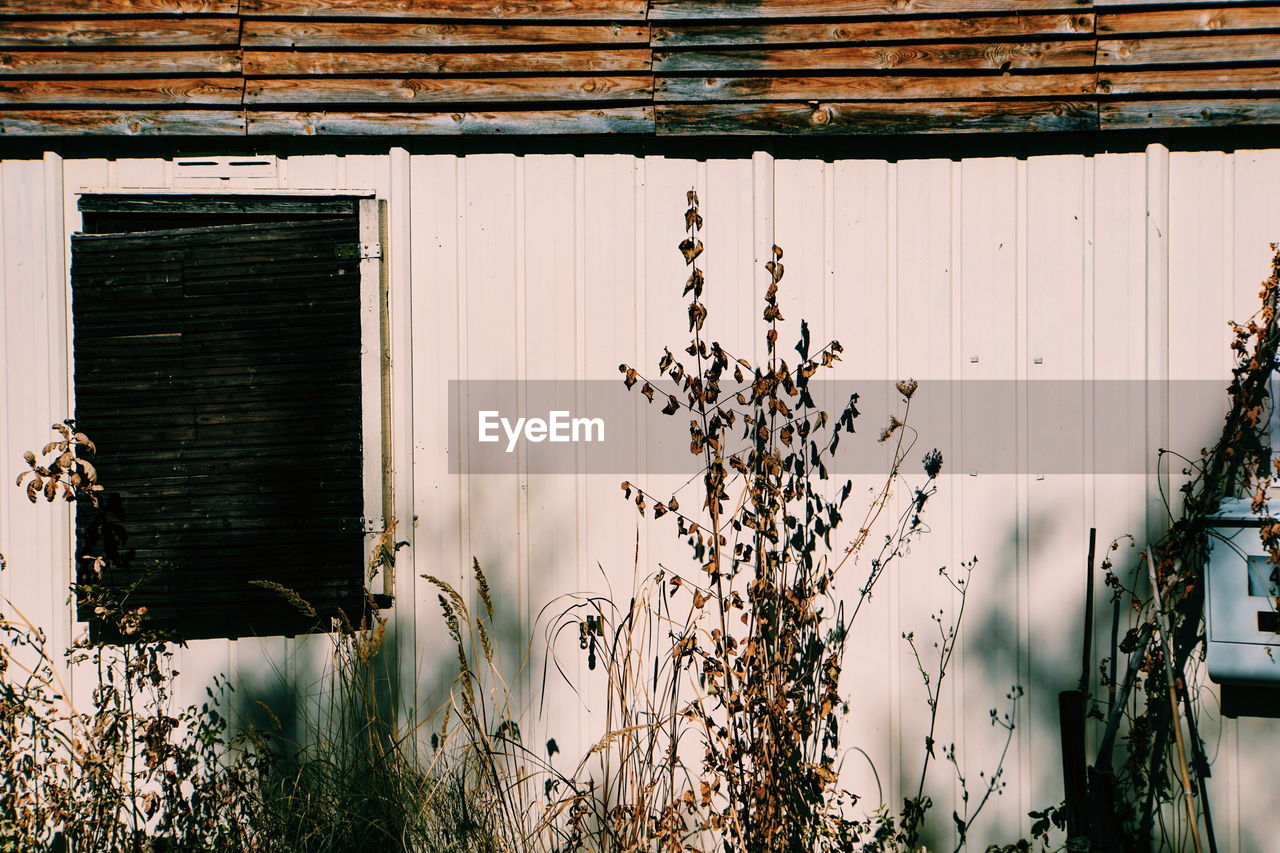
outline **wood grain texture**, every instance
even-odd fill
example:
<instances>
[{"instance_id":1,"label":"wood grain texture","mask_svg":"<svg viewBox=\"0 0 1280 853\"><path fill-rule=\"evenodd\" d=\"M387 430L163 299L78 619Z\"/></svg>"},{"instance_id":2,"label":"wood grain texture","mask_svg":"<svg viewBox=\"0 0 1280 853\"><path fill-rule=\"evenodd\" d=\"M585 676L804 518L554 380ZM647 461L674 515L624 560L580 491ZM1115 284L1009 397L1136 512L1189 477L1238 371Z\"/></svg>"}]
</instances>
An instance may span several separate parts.
<instances>
[{"instance_id":1,"label":"wood grain texture","mask_svg":"<svg viewBox=\"0 0 1280 853\"><path fill-rule=\"evenodd\" d=\"M1111 34L1197 32L1211 32L1273 28L1280 29L1280 6L1220 6L1215 8L1192 9L1176 9L1118 14L1102 14L1097 16L1097 32Z\"/></svg>"},{"instance_id":2,"label":"wood grain texture","mask_svg":"<svg viewBox=\"0 0 1280 853\"><path fill-rule=\"evenodd\" d=\"M738 114L746 133L860 133L861 123L842 120L856 102L916 121L933 106L939 125L962 132L971 125L1007 131L1079 123L1073 107L1064 115L1033 106L1153 95L1190 102L1197 93L1241 96L1276 93L1280 67L1280 2L1201 5L1073 0L457 0L113 0L56 0L52 9L39 0L0 0L0 106L9 107L4 133L281 134L285 135L609 133L693 133L692 110L705 109L709 127L728 127ZM812 111L818 101L832 105L824 120L798 122L798 105ZM956 102L1005 104L1007 115L984 108L964 119ZM1230 113L1210 111L1210 120L1230 124ZM1255 124L1266 111L1247 113Z\"/></svg>"},{"instance_id":3,"label":"wood grain texture","mask_svg":"<svg viewBox=\"0 0 1280 853\"><path fill-rule=\"evenodd\" d=\"M280 48L359 48L364 47L387 48L492 47L515 46L543 49L566 45L648 45L648 28L644 26L546 25L471 23L384 23L376 22L276 21L245 19L242 44L247 48L275 47Z\"/></svg>"},{"instance_id":4,"label":"wood grain texture","mask_svg":"<svg viewBox=\"0 0 1280 853\"><path fill-rule=\"evenodd\" d=\"M853 17L860 16L927 15L945 16L960 13L1008 13L1015 14L1053 10L1074 11L1089 8L1091 0L650 0L650 20L723 20L761 18Z\"/></svg>"},{"instance_id":5,"label":"wood grain texture","mask_svg":"<svg viewBox=\"0 0 1280 853\"><path fill-rule=\"evenodd\" d=\"M49 76L76 75L94 75L116 77L147 76L162 76L174 74L232 74L240 71L240 54L232 51L160 51L141 52L21 51L0 51L0 75Z\"/></svg>"},{"instance_id":6,"label":"wood grain texture","mask_svg":"<svg viewBox=\"0 0 1280 853\"><path fill-rule=\"evenodd\" d=\"M858 100L923 100L944 98L1075 97L1093 95L1097 76L1090 72L1071 73L965 76L915 76L853 75L810 77L727 77L723 78L679 77L658 78L654 94L659 101L682 102L713 101Z\"/></svg>"},{"instance_id":7,"label":"wood grain texture","mask_svg":"<svg viewBox=\"0 0 1280 853\"><path fill-rule=\"evenodd\" d=\"M240 0L0 0L0 15L21 15L46 17L63 16L116 15L237 15Z\"/></svg>"},{"instance_id":8,"label":"wood grain texture","mask_svg":"<svg viewBox=\"0 0 1280 853\"><path fill-rule=\"evenodd\" d=\"M1143 6L1164 5L1172 6L1183 5L1203 5L1207 0L1093 0L1093 5L1100 8L1109 7Z\"/></svg>"},{"instance_id":9,"label":"wood grain texture","mask_svg":"<svg viewBox=\"0 0 1280 853\"><path fill-rule=\"evenodd\" d=\"M655 109L659 135L753 134L818 135L1062 131L1085 131L1098 129L1097 106L1089 101L954 102L934 103L870 103L772 104L660 105Z\"/></svg>"},{"instance_id":10,"label":"wood grain texture","mask_svg":"<svg viewBox=\"0 0 1280 853\"><path fill-rule=\"evenodd\" d=\"M54 135L109 135L132 136L167 135L205 136L212 135L243 135L246 131L245 117L241 111L188 110L180 109L158 110L106 110L82 109L0 111L0 136Z\"/></svg>"},{"instance_id":11,"label":"wood grain texture","mask_svg":"<svg viewBox=\"0 0 1280 853\"><path fill-rule=\"evenodd\" d=\"M132 192L112 192L82 195L77 201L77 210L90 213L133 214L162 214L169 216L174 214L245 215L291 215L299 217L321 215L335 217L356 215L358 204L354 199L288 196L236 195L148 196ZM81 245L93 245L93 240L81 240ZM81 235L92 239L95 233ZM86 222L86 229L94 223Z\"/></svg>"},{"instance_id":12,"label":"wood grain texture","mask_svg":"<svg viewBox=\"0 0 1280 853\"><path fill-rule=\"evenodd\" d=\"M655 52L654 70L658 73L687 72L715 73L799 70L866 70L931 69L1004 70L1011 68L1075 68L1092 66L1094 58L1093 43L1086 41L1049 41L1051 42L957 43L871 47L842 47L763 50Z\"/></svg>"},{"instance_id":13,"label":"wood grain texture","mask_svg":"<svg viewBox=\"0 0 1280 853\"><path fill-rule=\"evenodd\" d=\"M1172 64L1280 61L1280 35L1213 35L1115 40L1102 40L1098 41L1097 62L1098 66Z\"/></svg>"},{"instance_id":14,"label":"wood grain texture","mask_svg":"<svg viewBox=\"0 0 1280 853\"><path fill-rule=\"evenodd\" d=\"M562 101L649 101L653 95L653 77L562 77L541 76L535 77L467 78L410 78L388 79L346 78L326 79L320 78L251 80L246 84L245 99L247 104L331 104L506 103Z\"/></svg>"},{"instance_id":15,"label":"wood grain texture","mask_svg":"<svg viewBox=\"0 0 1280 853\"><path fill-rule=\"evenodd\" d=\"M1108 71L1099 73L1098 92L1103 95L1126 95L1150 93L1280 91L1280 67L1265 68L1245 67L1241 68L1161 69L1134 71Z\"/></svg>"},{"instance_id":16,"label":"wood grain texture","mask_svg":"<svg viewBox=\"0 0 1280 853\"><path fill-rule=\"evenodd\" d=\"M144 104L238 105L242 102L244 83L236 78L141 78L125 80L0 80L0 104L54 105L61 104L112 104L117 105Z\"/></svg>"},{"instance_id":17,"label":"wood grain texture","mask_svg":"<svg viewBox=\"0 0 1280 853\"><path fill-rule=\"evenodd\" d=\"M652 106L636 106L599 109L492 112L486 111L450 112L338 112L316 113L268 111L248 112L248 134L253 135L289 135L304 136L327 135L507 135L570 134L652 134L655 128Z\"/></svg>"},{"instance_id":18,"label":"wood grain texture","mask_svg":"<svg viewBox=\"0 0 1280 853\"><path fill-rule=\"evenodd\" d=\"M135 560L113 560L117 578L141 581L130 600L147 605L157 620L169 619L174 601L218 610L204 599L212 592L233 593L222 619L237 619L243 602L233 599L254 578L290 579L290 587L307 599L327 597L334 588L360 591L363 497L361 438L361 310L357 216L340 219L298 220L72 238L71 280L75 363L76 417L111 447L158 428L167 434L150 448L151 460L136 452L132 463L114 461L107 495L121 500ZM110 393L127 384L130 364L161 369L170 385L198 398L230 376L252 381L261 373L289 367L294 383L288 394L261 394L247 403L191 403L188 396L158 392L144 406L124 405ZM306 465L286 477L266 476L261 468L240 463L240 443L246 435L281 438L295 429L336 458L324 466ZM249 313L245 299L209 298L210 289L241 277L247 258L268 258L275 270L259 277ZM78 513L78 553L98 553L88 527L96 513L83 507ZM299 261L311 267L306 299L278 283L293 276ZM221 453L188 460L181 451L192 446ZM291 530L293 550L281 547L280 530ZM160 561L172 569L153 576L145 570ZM157 255L163 256L164 282L154 276ZM119 259L107 272L100 267L103 254ZM211 361L223 365L222 376L205 372ZM110 335L91 334L108 317ZM328 343L326 357L316 358L316 342ZM151 462L167 463L169 471L158 476Z\"/></svg>"},{"instance_id":19,"label":"wood grain texture","mask_svg":"<svg viewBox=\"0 0 1280 853\"><path fill-rule=\"evenodd\" d=\"M197 18L193 19L158 19L142 21L133 19L33 21L26 19L0 19L0 47L88 47L102 49L118 47L233 46L239 43L239 20L231 18Z\"/></svg>"},{"instance_id":20,"label":"wood grain texture","mask_svg":"<svg viewBox=\"0 0 1280 853\"><path fill-rule=\"evenodd\" d=\"M1241 125L1273 124L1280 121L1280 100L1273 98L1255 99L1123 101L1105 102L1099 106L1099 117L1101 129L1125 129L1234 126Z\"/></svg>"},{"instance_id":21,"label":"wood grain texture","mask_svg":"<svg viewBox=\"0 0 1280 853\"><path fill-rule=\"evenodd\" d=\"M810 23L769 23L669 24L652 27L651 42L656 48L753 46L773 44L812 45L851 42L946 40L972 38L1011 38L1033 36L1083 34L1092 33L1094 24L1092 13L960 18L907 18L885 21L857 21Z\"/></svg>"},{"instance_id":22,"label":"wood grain texture","mask_svg":"<svg viewBox=\"0 0 1280 853\"><path fill-rule=\"evenodd\" d=\"M246 51L242 57L245 76L320 76L340 74L387 75L411 75L513 73L648 72L651 56L649 49L592 49L585 50L456 53L436 52L336 52Z\"/></svg>"},{"instance_id":23,"label":"wood grain texture","mask_svg":"<svg viewBox=\"0 0 1280 853\"><path fill-rule=\"evenodd\" d=\"M241 0L241 13L247 16L315 17L336 16L359 18L423 18L446 19L451 18L521 20L645 20L646 0L459 0L455 2L412 0Z\"/></svg>"}]
</instances>

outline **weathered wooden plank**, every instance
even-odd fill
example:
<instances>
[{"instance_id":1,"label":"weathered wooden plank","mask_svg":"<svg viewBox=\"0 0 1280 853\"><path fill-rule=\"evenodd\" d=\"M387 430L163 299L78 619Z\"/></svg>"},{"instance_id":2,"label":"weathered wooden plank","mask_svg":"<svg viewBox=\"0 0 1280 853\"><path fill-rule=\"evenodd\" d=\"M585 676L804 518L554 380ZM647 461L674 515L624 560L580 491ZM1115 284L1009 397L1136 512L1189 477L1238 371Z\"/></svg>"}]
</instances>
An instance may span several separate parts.
<instances>
[{"instance_id":1,"label":"weathered wooden plank","mask_svg":"<svg viewBox=\"0 0 1280 853\"><path fill-rule=\"evenodd\" d=\"M318 113L269 111L249 111L248 116L248 133L252 135L488 135L573 134L633 134L652 133L654 129L653 112L650 106L634 106L595 109L492 112L342 112Z\"/></svg>"},{"instance_id":2,"label":"weathered wooden plank","mask_svg":"<svg viewBox=\"0 0 1280 853\"><path fill-rule=\"evenodd\" d=\"M1094 24L1092 13L1002 16L998 17L905 18L886 21L855 21L808 23L767 23L669 24L652 27L651 42L657 48L753 46L776 44L810 45L857 42L944 40L971 38L1012 38L1016 37L1092 33Z\"/></svg>"},{"instance_id":3,"label":"weathered wooden plank","mask_svg":"<svg viewBox=\"0 0 1280 853\"><path fill-rule=\"evenodd\" d=\"M203 247L209 245L249 245L284 241L291 242L303 241L315 234L321 234L320 242L326 242L331 234L349 231L355 227L347 220L337 217L320 221L308 221L306 232L298 234L295 228L277 222L267 226L257 225L250 227L242 223L166 228L154 231L135 231L106 234L76 234L75 239L77 256L97 250L111 252L126 250L142 243L152 242L168 251L175 251L174 240L181 237L183 244L181 248ZM135 263L141 266L149 265L149 258L139 258L135 255Z\"/></svg>"},{"instance_id":4,"label":"weathered wooden plank","mask_svg":"<svg viewBox=\"0 0 1280 853\"><path fill-rule=\"evenodd\" d=\"M282 48L370 47L379 48L409 47L415 48L462 47L469 48L515 46L544 49L567 45L603 45L648 44L648 26L529 24L456 23L285 21L245 19L242 43L245 48L277 47Z\"/></svg>"},{"instance_id":5,"label":"weathered wooden plank","mask_svg":"<svg viewBox=\"0 0 1280 853\"><path fill-rule=\"evenodd\" d=\"M1191 9L1166 9L1155 11L1103 14L1097 15L1097 32L1102 33L1128 34L1133 33L1213 32L1270 28L1280 29L1280 6L1218 6L1213 8Z\"/></svg>"},{"instance_id":6,"label":"weathered wooden plank","mask_svg":"<svg viewBox=\"0 0 1280 853\"><path fill-rule=\"evenodd\" d=\"M0 135L117 135L130 136L153 135L243 135L246 130L245 116L241 111L189 110L111 110L77 109L50 111L28 110L15 111L11 110L0 111Z\"/></svg>"},{"instance_id":7,"label":"weathered wooden plank","mask_svg":"<svg viewBox=\"0 0 1280 853\"><path fill-rule=\"evenodd\" d=\"M1092 41L1046 41L1048 42L954 43L920 45L870 46L753 50L686 51L654 53L654 70L658 73L687 72L720 73L751 71L814 70L972 69L1049 68L1085 67L1093 65L1094 49Z\"/></svg>"},{"instance_id":8,"label":"weathered wooden plank","mask_svg":"<svg viewBox=\"0 0 1280 853\"><path fill-rule=\"evenodd\" d=\"M242 0L242 14L250 16L311 17L337 16L359 18L453 18L519 20L644 20L646 11L646 0L453 0L449 2L423 2L419 0Z\"/></svg>"},{"instance_id":9,"label":"weathered wooden plank","mask_svg":"<svg viewBox=\"0 0 1280 853\"><path fill-rule=\"evenodd\" d=\"M909 15L952 15L960 13L1019 13L1055 10L1077 10L1091 6L1091 0L651 0L649 20L682 19L687 20L728 20L746 18L776 18L837 17Z\"/></svg>"},{"instance_id":10,"label":"weathered wooden plank","mask_svg":"<svg viewBox=\"0 0 1280 853\"><path fill-rule=\"evenodd\" d=\"M251 80L246 84L246 103L252 104L451 103L466 103L576 101L620 101L649 100L653 93L653 78L645 76L619 77L593 77L418 78L387 79L379 78L318 78Z\"/></svg>"},{"instance_id":11,"label":"weathered wooden plank","mask_svg":"<svg viewBox=\"0 0 1280 853\"><path fill-rule=\"evenodd\" d=\"M232 195L149 196L132 193L93 193L81 196L78 202L78 210L90 213L135 214L168 213L191 213L221 215L236 214L254 215L259 214L293 215L308 216L322 214L356 216L357 201L349 198L328 199L324 197ZM93 245L78 236L74 239L81 245ZM82 235L89 238L98 235Z\"/></svg>"},{"instance_id":12,"label":"weathered wooden plank","mask_svg":"<svg viewBox=\"0 0 1280 853\"><path fill-rule=\"evenodd\" d=\"M1136 71L1110 71L1099 73L1098 92L1105 95L1126 95L1152 93L1280 91L1280 68L1244 67L1240 68L1160 69Z\"/></svg>"},{"instance_id":13,"label":"weathered wooden plank","mask_svg":"<svg viewBox=\"0 0 1280 853\"><path fill-rule=\"evenodd\" d=\"M242 62L246 76L295 76L349 74L384 74L407 75L432 74L537 73L615 72L644 72L650 69L651 55L647 48L613 49L456 53L400 52L356 52L246 51Z\"/></svg>"},{"instance_id":14,"label":"weathered wooden plank","mask_svg":"<svg viewBox=\"0 0 1280 853\"><path fill-rule=\"evenodd\" d=\"M1208 100L1201 98L1193 100L1114 101L1103 102L1099 108L1099 119L1102 129L1126 129L1192 127L1221 127L1280 123L1280 99L1273 98Z\"/></svg>"},{"instance_id":15,"label":"weathered wooden plank","mask_svg":"<svg viewBox=\"0 0 1280 853\"><path fill-rule=\"evenodd\" d=\"M1280 35L1214 35L1115 40L1099 40L1098 45L1097 62L1098 66L1119 65L1177 64L1251 61L1255 62L1280 60Z\"/></svg>"},{"instance_id":16,"label":"weathered wooden plank","mask_svg":"<svg viewBox=\"0 0 1280 853\"><path fill-rule=\"evenodd\" d=\"M240 70L239 52L217 51L135 51L123 52L39 51L0 52L0 75L53 76L67 75L156 76L175 74L202 74L235 73Z\"/></svg>"},{"instance_id":17,"label":"weathered wooden plank","mask_svg":"<svg viewBox=\"0 0 1280 853\"><path fill-rule=\"evenodd\" d=\"M222 46L237 45L239 35L239 20L231 18L198 18L194 19L157 19L142 21L132 19L86 20L54 20L0 19L0 47L92 47L101 49L119 47Z\"/></svg>"},{"instance_id":18,"label":"weathered wooden plank","mask_svg":"<svg viewBox=\"0 0 1280 853\"><path fill-rule=\"evenodd\" d=\"M790 103L691 105L658 105L655 118L659 135L753 134L816 135L1060 131L1085 131L1097 129L1097 105L1087 101L955 101L923 103L821 103L816 106Z\"/></svg>"},{"instance_id":19,"label":"weathered wooden plank","mask_svg":"<svg viewBox=\"0 0 1280 853\"><path fill-rule=\"evenodd\" d=\"M233 15L238 13L239 0L0 0L0 15L18 15L48 17L59 16L117 15Z\"/></svg>"},{"instance_id":20,"label":"weathered wooden plank","mask_svg":"<svg viewBox=\"0 0 1280 853\"><path fill-rule=\"evenodd\" d=\"M243 81L233 78L179 78L171 79L139 78L123 80L97 80L75 79L51 80L0 80L0 104L98 104L160 104L235 105L241 103L244 85Z\"/></svg>"},{"instance_id":21,"label":"weathered wooden plank","mask_svg":"<svg viewBox=\"0 0 1280 853\"><path fill-rule=\"evenodd\" d=\"M1094 0L1093 5L1097 7L1134 6L1175 5L1189 5L1196 4L1203 5L1207 0Z\"/></svg>"},{"instance_id":22,"label":"weathered wooden plank","mask_svg":"<svg viewBox=\"0 0 1280 853\"><path fill-rule=\"evenodd\" d=\"M892 100L959 98L1037 97L1075 97L1094 94L1097 74L1090 72L1075 73L1025 74L1008 74L973 76L917 76L851 75L808 77L667 77L656 80L655 95L660 100L679 101Z\"/></svg>"}]
</instances>

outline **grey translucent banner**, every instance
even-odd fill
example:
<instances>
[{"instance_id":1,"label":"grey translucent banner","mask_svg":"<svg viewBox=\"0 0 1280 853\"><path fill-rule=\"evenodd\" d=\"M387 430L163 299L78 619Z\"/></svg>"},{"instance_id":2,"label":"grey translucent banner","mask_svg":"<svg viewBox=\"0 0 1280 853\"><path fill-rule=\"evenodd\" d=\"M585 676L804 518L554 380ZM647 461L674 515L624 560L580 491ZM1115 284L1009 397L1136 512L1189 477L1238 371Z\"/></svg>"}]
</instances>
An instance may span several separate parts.
<instances>
[{"instance_id":1,"label":"grey translucent banner","mask_svg":"<svg viewBox=\"0 0 1280 853\"><path fill-rule=\"evenodd\" d=\"M1130 381L1126 380L921 380L908 408L892 380L813 380L808 387L815 403L835 419L856 393L855 434L841 436L836 453L825 459L831 475L885 474L897 439L880 443L880 434L894 417L907 420L915 435L914 458L936 447L944 456L943 474L1151 474L1159 448L1170 448L1192 458L1218 437L1228 406L1225 380ZM682 406L672 415L662 414L671 394L686 403L673 384L656 385L652 401L619 380L578 381L457 380L449 382L449 471L456 474L695 474L702 461L690 452L690 411ZM740 419L723 451L732 453L748 447ZM815 436L824 447L830 425Z\"/></svg>"}]
</instances>

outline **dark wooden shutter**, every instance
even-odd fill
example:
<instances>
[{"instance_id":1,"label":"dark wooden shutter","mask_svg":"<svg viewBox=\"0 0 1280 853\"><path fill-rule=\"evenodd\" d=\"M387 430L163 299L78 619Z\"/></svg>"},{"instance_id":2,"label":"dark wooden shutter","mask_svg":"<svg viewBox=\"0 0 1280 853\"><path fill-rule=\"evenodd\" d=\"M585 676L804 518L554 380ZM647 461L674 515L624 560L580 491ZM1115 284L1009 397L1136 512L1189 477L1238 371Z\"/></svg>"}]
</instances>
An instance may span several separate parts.
<instances>
[{"instance_id":1,"label":"dark wooden shutter","mask_svg":"<svg viewBox=\"0 0 1280 853\"><path fill-rule=\"evenodd\" d=\"M359 220L351 216L73 236L72 295L77 425L97 443L99 475L109 502L122 509L127 548L101 581L129 593L128 606L146 606L150 623L186 638L323 631L340 610L354 620L363 609ZM77 517L78 554L102 551L89 532L94 511L82 506ZM293 590L316 610L313 618L254 581L266 581ZM93 622L92 605L81 596L79 617ZM80 581L98 581L80 565Z\"/></svg>"}]
</instances>

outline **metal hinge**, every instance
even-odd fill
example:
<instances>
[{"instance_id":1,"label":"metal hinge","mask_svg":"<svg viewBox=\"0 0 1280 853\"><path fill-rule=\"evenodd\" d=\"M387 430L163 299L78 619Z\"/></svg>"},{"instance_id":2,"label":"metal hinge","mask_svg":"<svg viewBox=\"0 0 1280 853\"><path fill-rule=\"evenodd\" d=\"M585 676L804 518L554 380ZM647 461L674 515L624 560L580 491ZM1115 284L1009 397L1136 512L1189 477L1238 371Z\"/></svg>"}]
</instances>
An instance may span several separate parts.
<instances>
[{"instance_id":1,"label":"metal hinge","mask_svg":"<svg viewBox=\"0 0 1280 853\"><path fill-rule=\"evenodd\" d=\"M340 260L345 260L359 258L360 260L377 259L382 258L380 243L362 243L357 246L352 244L342 244L335 247L335 257Z\"/></svg>"},{"instance_id":2,"label":"metal hinge","mask_svg":"<svg viewBox=\"0 0 1280 853\"><path fill-rule=\"evenodd\" d=\"M385 520L381 517L376 517L372 518L363 518L363 529L365 534L381 534L385 528Z\"/></svg>"}]
</instances>

